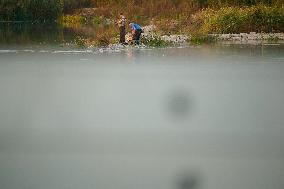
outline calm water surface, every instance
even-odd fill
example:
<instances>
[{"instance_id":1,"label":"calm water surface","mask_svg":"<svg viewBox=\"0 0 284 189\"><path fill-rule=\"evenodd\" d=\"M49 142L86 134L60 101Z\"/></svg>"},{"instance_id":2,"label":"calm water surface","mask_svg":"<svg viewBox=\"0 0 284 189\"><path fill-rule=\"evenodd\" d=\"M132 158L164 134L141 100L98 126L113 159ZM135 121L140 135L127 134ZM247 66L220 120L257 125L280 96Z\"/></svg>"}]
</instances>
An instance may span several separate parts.
<instances>
[{"instance_id":1,"label":"calm water surface","mask_svg":"<svg viewBox=\"0 0 284 189\"><path fill-rule=\"evenodd\" d=\"M258 46L240 45L209 45L181 48L168 48L162 49L119 47L104 49L84 49L64 48L50 43L43 45L26 44L17 45L9 43L0 46L0 189L60 189L64 188L133 189L193 189L203 188L218 189L225 188L238 189L242 188L257 189L283 189L284 183L284 46L272 44Z\"/></svg>"}]
</instances>

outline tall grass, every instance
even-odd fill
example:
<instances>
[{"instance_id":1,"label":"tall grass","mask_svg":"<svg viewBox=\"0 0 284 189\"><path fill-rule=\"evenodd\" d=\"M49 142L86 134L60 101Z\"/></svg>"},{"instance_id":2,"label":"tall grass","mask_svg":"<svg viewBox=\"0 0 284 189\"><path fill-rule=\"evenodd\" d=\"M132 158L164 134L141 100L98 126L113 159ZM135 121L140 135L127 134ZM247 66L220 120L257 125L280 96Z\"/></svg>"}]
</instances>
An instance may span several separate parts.
<instances>
[{"instance_id":1,"label":"tall grass","mask_svg":"<svg viewBox=\"0 0 284 189\"><path fill-rule=\"evenodd\" d=\"M256 5L258 6L244 7L224 7L216 10L212 9L207 9L200 12L192 16L192 24L190 25L191 29L199 32L200 33L230 33L255 32L284 32L284 7L273 7L262 5Z\"/></svg>"}]
</instances>

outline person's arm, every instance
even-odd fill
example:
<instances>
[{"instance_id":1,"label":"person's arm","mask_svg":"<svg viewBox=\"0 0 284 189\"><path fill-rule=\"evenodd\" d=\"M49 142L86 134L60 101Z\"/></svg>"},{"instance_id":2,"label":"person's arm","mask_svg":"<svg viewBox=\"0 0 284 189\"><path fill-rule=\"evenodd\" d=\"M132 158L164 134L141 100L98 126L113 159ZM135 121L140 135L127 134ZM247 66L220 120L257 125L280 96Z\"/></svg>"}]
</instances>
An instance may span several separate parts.
<instances>
[{"instance_id":1,"label":"person's arm","mask_svg":"<svg viewBox=\"0 0 284 189\"><path fill-rule=\"evenodd\" d=\"M135 36L135 33L136 31L133 27L131 32L133 36L134 34Z\"/></svg>"},{"instance_id":2,"label":"person's arm","mask_svg":"<svg viewBox=\"0 0 284 189\"><path fill-rule=\"evenodd\" d=\"M122 20L120 18L117 22L118 25L120 26L122 24Z\"/></svg>"}]
</instances>

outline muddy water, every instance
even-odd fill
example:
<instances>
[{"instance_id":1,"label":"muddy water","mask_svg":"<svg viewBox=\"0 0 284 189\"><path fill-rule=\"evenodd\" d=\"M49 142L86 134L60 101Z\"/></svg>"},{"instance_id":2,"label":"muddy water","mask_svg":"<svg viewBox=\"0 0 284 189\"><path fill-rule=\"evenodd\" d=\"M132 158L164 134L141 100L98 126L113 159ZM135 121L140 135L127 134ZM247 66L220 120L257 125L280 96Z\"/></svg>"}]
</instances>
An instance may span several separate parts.
<instances>
[{"instance_id":1,"label":"muddy water","mask_svg":"<svg viewBox=\"0 0 284 189\"><path fill-rule=\"evenodd\" d=\"M136 188L159 189L238 188L262 189L266 188L283 189L284 157L284 45L268 44L260 46L234 45L209 45L179 48L154 49L148 48L117 47L101 49L79 49L65 48L53 44L43 45L1 45L0 57L0 189L55 189L70 188L129 189Z\"/></svg>"}]
</instances>

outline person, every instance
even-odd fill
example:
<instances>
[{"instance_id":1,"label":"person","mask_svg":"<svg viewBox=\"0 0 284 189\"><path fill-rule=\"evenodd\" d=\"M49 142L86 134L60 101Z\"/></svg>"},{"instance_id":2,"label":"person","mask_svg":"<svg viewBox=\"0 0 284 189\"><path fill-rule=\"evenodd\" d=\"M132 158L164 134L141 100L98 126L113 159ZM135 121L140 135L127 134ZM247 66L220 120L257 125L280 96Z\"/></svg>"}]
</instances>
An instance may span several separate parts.
<instances>
[{"instance_id":1,"label":"person","mask_svg":"<svg viewBox=\"0 0 284 189\"><path fill-rule=\"evenodd\" d=\"M130 23L129 26L131 27L132 39L134 42L134 44L139 45L139 42L142 31L143 33L141 26L135 23Z\"/></svg>"},{"instance_id":2,"label":"person","mask_svg":"<svg viewBox=\"0 0 284 189\"><path fill-rule=\"evenodd\" d=\"M119 17L118 23L117 21L119 27L120 33L120 43L122 44L126 44L125 40L126 30L126 18L123 14L122 12Z\"/></svg>"}]
</instances>

